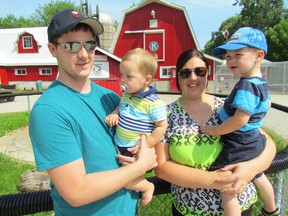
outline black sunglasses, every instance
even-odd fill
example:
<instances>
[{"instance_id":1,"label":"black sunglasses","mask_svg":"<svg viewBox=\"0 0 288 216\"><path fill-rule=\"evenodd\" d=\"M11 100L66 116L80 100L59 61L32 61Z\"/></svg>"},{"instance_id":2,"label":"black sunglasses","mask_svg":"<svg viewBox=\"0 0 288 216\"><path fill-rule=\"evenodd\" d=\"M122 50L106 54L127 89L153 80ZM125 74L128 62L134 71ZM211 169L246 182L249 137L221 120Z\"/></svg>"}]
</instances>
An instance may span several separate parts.
<instances>
[{"instance_id":1,"label":"black sunglasses","mask_svg":"<svg viewBox=\"0 0 288 216\"><path fill-rule=\"evenodd\" d=\"M61 43L55 42L54 43L54 44L63 46L65 50L66 51L72 53L76 53L80 51L83 44L83 46L87 52L95 50L96 46L97 46L97 42L94 40L91 40L87 41L70 41Z\"/></svg>"},{"instance_id":2,"label":"black sunglasses","mask_svg":"<svg viewBox=\"0 0 288 216\"><path fill-rule=\"evenodd\" d=\"M201 77L207 76L206 75L208 71L206 67L197 67L193 69L188 68L184 68L180 70L179 71L179 76L184 79L186 79L190 77L192 73L193 72L194 72L196 76Z\"/></svg>"}]
</instances>

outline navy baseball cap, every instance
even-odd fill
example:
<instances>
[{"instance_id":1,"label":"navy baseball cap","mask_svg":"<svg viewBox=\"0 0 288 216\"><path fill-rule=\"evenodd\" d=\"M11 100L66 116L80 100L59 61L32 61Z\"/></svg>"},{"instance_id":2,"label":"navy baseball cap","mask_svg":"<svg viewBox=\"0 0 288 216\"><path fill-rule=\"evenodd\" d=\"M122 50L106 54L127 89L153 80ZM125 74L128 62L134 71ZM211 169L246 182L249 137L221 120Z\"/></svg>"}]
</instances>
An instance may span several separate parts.
<instances>
[{"instance_id":1,"label":"navy baseball cap","mask_svg":"<svg viewBox=\"0 0 288 216\"><path fill-rule=\"evenodd\" d=\"M213 55L217 56L220 55L225 54L227 50L236 50L241 49L247 47L251 47L256 48L262 50L267 54L268 51L266 39L264 33L260 30L250 27L243 27L238 30L231 36L226 44L216 47L213 51Z\"/></svg>"},{"instance_id":2,"label":"navy baseball cap","mask_svg":"<svg viewBox=\"0 0 288 216\"><path fill-rule=\"evenodd\" d=\"M99 35L103 33L103 27L101 23L95 18L91 17L85 17L78 12L72 9L66 9L61 11L53 16L51 22L50 22L47 30L48 34L48 41L51 42L56 35L60 35L61 34L66 33L75 27L77 24L82 23L86 24L91 27L92 31L93 31L94 35Z\"/></svg>"}]
</instances>

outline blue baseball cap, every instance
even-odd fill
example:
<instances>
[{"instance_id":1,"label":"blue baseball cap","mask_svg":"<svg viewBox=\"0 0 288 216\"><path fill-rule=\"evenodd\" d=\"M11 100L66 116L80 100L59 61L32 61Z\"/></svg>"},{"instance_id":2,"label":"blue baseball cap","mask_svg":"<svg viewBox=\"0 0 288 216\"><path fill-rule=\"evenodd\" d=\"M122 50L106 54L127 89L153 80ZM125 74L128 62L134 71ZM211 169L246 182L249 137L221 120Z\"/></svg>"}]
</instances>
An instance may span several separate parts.
<instances>
[{"instance_id":1,"label":"blue baseball cap","mask_svg":"<svg viewBox=\"0 0 288 216\"><path fill-rule=\"evenodd\" d=\"M217 56L220 55L225 54L227 50L236 50L241 49L247 47L251 47L256 48L262 50L267 54L268 51L266 39L264 33L260 30L250 27L244 27L239 29L231 36L226 44L216 47L213 51L213 55Z\"/></svg>"},{"instance_id":2,"label":"blue baseball cap","mask_svg":"<svg viewBox=\"0 0 288 216\"><path fill-rule=\"evenodd\" d=\"M80 23L83 23L91 27L92 31L93 31L94 35L99 35L103 33L103 27L101 23L95 18L91 17L86 17L82 15L78 12L72 9L66 9L59 12L53 16L51 21L50 22L47 30L48 34L48 41L52 43L53 39L56 35L60 35L68 32Z\"/></svg>"}]
</instances>

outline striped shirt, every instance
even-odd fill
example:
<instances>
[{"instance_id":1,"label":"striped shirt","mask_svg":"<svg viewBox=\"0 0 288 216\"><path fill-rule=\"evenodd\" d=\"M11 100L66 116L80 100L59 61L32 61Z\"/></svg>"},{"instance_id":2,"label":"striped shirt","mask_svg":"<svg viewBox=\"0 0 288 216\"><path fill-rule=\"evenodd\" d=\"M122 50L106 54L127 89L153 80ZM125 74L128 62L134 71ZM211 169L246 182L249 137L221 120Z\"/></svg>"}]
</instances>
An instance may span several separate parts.
<instances>
[{"instance_id":1,"label":"striped shirt","mask_svg":"<svg viewBox=\"0 0 288 216\"><path fill-rule=\"evenodd\" d=\"M156 94L155 95L156 89L150 86L149 90L136 96L132 96L132 95L128 93L124 93L119 106L119 122L116 130L115 141L118 146L125 147L133 147L139 141L141 134L149 135L154 130L155 126L155 122L165 120L167 119L166 105L164 101L160 100Z\"/></svg>"},{"instance_id":2,"label":"striped shirt","mask_svg":"<svg viewBox=\"0 0 288 216\"><path fill-rule=\"evenodd\" d=\"M267 82L265 79L257 77L251 77L249 78L241 78L236 84L234 88L230 94L226 99L223 107L220 111L220 117L223 122L235 114L236 110L240 109L246 112L251 116L248 123L244 127L240 128L238 132L245 132L249 131L258 130L261 126L263 122L263 119L268 111L269 106L270 102L270 95L268 89Z\"/></svg>"}]
</instances>

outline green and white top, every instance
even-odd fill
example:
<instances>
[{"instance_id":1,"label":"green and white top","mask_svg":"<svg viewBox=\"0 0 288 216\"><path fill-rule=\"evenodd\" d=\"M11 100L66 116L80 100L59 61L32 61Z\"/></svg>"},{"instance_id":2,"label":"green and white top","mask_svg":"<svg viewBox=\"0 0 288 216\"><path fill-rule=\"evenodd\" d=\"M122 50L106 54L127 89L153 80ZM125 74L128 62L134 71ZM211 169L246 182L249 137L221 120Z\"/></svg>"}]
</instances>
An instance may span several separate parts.
<instances>
[{"instance_id":1,"label":"green and white top","mask_svg":"<svg viewBox=\"0 0 288 216\"><path fill-rule=\"evenodd\" d=\"M171 159L177 163L203 170L208 170L210 166L215 160L222 149L221 136L210 136L199 133L200 127L182 107L178 100L168 105L168 128L163 141L169 143L169 152ZM172 184L171 191L173 198L173 204L180 213L184 215L199 215L203 216L209 215L213 216L224 215L221 198L219 191L213 189L199 188L195 189L178 186ZM247 210L257 199L256 190L253 183L249 183L247 186L245 191L237 197L243 211ZM219 119L218 110L223 104L223 100L214 96L214 110L207 124L212 125L216 125L220 123Z\"/></svg>"}]
</instances>

